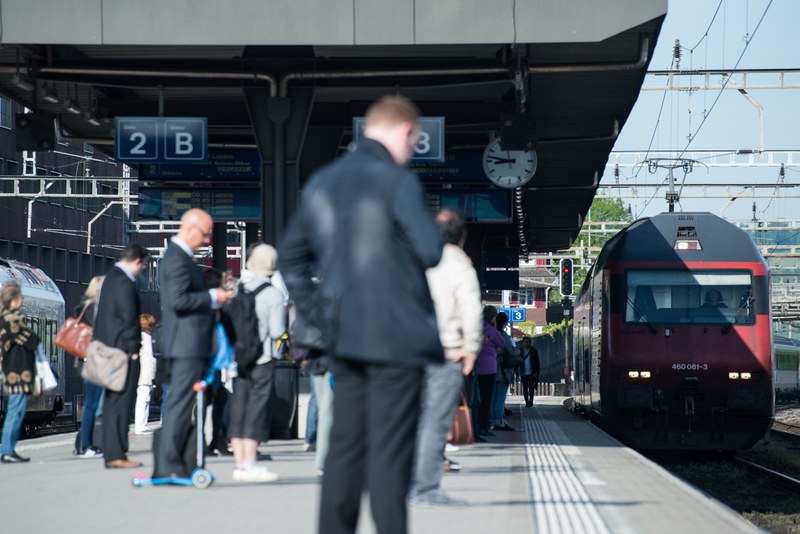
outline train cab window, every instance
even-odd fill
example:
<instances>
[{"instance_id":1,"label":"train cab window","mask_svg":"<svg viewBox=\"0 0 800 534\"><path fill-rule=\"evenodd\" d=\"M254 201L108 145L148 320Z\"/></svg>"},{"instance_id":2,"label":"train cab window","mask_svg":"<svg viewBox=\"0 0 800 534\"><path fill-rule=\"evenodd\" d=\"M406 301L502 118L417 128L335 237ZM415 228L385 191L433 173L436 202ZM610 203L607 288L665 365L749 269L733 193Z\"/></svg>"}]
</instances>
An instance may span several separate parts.
<instances>
[{"instance_id":1,"label":"train cab window","mask_svg":"<svg viewBox=\"0 0 800 534\"><path fill-rule=\"evenodd\" d=\"M626 272L626 303L625 322L632 323L667 324L672 323L722 324L754 324L754 315L751 273L742 271L670 271L643 270Z\"/></svg>"}]
</instances>

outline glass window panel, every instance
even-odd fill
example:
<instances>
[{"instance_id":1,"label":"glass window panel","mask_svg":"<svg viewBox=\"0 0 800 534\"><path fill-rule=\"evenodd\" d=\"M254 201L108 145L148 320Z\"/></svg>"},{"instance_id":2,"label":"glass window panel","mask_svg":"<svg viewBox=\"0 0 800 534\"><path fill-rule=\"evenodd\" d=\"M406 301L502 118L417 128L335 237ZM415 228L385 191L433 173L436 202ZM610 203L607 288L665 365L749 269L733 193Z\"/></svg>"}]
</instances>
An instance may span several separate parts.
<instances>
[{"instance_id":1,"label":"glass window panel","mask_svg":"<svg viewBox=\"0 0 800 534\"><path fill-rule=\"evenodd\" d=\"M626 307L625 322L727 324L750 324L754 322L751 273L742 271L629 271L626 276Z\"/></svg>"}]
</instances>

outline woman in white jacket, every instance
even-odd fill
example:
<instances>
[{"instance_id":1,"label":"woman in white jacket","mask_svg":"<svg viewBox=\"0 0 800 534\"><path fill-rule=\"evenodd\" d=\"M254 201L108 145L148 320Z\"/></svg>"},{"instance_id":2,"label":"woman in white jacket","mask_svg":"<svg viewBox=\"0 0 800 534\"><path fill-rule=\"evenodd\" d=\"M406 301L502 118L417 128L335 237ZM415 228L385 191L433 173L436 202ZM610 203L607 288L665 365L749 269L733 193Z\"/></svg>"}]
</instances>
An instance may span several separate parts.
<instances>
[{"instance_id":1,"label":"woman in white jacket","mask_svg":"<svg viewBox=\"0 0 800 534\"><path fill-rule=\"evenodd\" d=\"M155 375L157 362L153 355L151 335L155 324L155 318L149 314L142 314L140 318L141 336L141 348L139 353L141 368L138 381L137 394L135 408L134 431L136 435L149 434L153 431L147 427L149 416L150 400L153 382Z\"/></svg>"}]
</instances>

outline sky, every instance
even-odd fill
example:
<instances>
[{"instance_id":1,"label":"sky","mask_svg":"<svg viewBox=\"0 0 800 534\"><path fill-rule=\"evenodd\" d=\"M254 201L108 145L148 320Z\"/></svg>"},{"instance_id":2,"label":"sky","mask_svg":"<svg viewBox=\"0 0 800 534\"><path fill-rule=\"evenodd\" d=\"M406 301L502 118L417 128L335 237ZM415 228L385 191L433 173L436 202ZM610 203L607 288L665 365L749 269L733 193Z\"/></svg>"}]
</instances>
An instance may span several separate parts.
<instances>
[{"instance_id":1,"label":"sky","mask_svg":"<svg viewBox=\"0 0 800 534\"><path fill-rule=\"evenodd\" d=\"M670 69L675 39L681 40L680 69L732 69L739 60L738 69L800 69L800 0L721 0L674 0L670 0L667 13L649 69ZM614 151L640 151L643 157L652 141L651 151L686 151L685 158L693 151L759 149L757 108L736 90L695 91L642 91L614 147ZM754 183L775 184L779 181L779 163L786 159L786 151L797 150L792 165L786 165L785 183L800 184L800 89L752 89L747 92L764 110L764 147L766 151L775 151L771 165L766 155L754 157L762 166L729 168L696 166L685 178L686 183ZM752 219L754 201L759 219L800 218L800 199L766 199L740 198L729 204L731 198L699 199L684 198L675 211L708 211L718 214L724 209L724 217L730 220ZM630 204L633 217L650 216L666 210L665 188L658 189L637 188L639 200L623 199L625 205ZM661 169L652 175L645 166L620 169L619 184L655 184L664 181L668 171ZM748 75L748 84L778 84L778 74ZM666 77L647 75L644 87L666 86ZM612 170L607 168L600 185L616 183ZM786 75L783 83L800 85L800 73ZM689 85L690 77L676 77L676 84ZM690 85L702 85L703 78L693 75ZM713 85L721 85L723 78L718 75L710 77ZM684 177L683 170L676 170L675 175L679 183ZM800 194L799 189L783 189L784 194ZM699 153L696 157L707 163L708 154ZM748 156L736 156L736 162L744 162ZM683 195L700 192L686 188ZM741 83L741 75L733 78L734 83ZM629 155L623 161L631 162L634 157ZM613 152L609 162L616 161Z\"/></svg>"}]
</instances>

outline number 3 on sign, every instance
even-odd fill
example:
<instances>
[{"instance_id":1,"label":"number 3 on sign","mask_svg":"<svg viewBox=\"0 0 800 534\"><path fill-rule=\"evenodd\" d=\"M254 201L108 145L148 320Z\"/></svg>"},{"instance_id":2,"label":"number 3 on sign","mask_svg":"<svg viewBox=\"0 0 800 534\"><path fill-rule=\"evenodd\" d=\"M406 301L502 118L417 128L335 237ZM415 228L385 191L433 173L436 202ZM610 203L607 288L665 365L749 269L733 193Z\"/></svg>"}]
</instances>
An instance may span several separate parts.
<instances>
[{"instance_id":1,"label":"number 3 on sign","mask_svg":"<svg viewBox=\"0 0 800 534\"><path fill-rule=\"evenodd\" d=\"M414 152L420 155L425 154L429 152L431 148L430 139L430 134L424 131L420 133L418 141L414 148Z\"/></svg>"}]
</instances>

